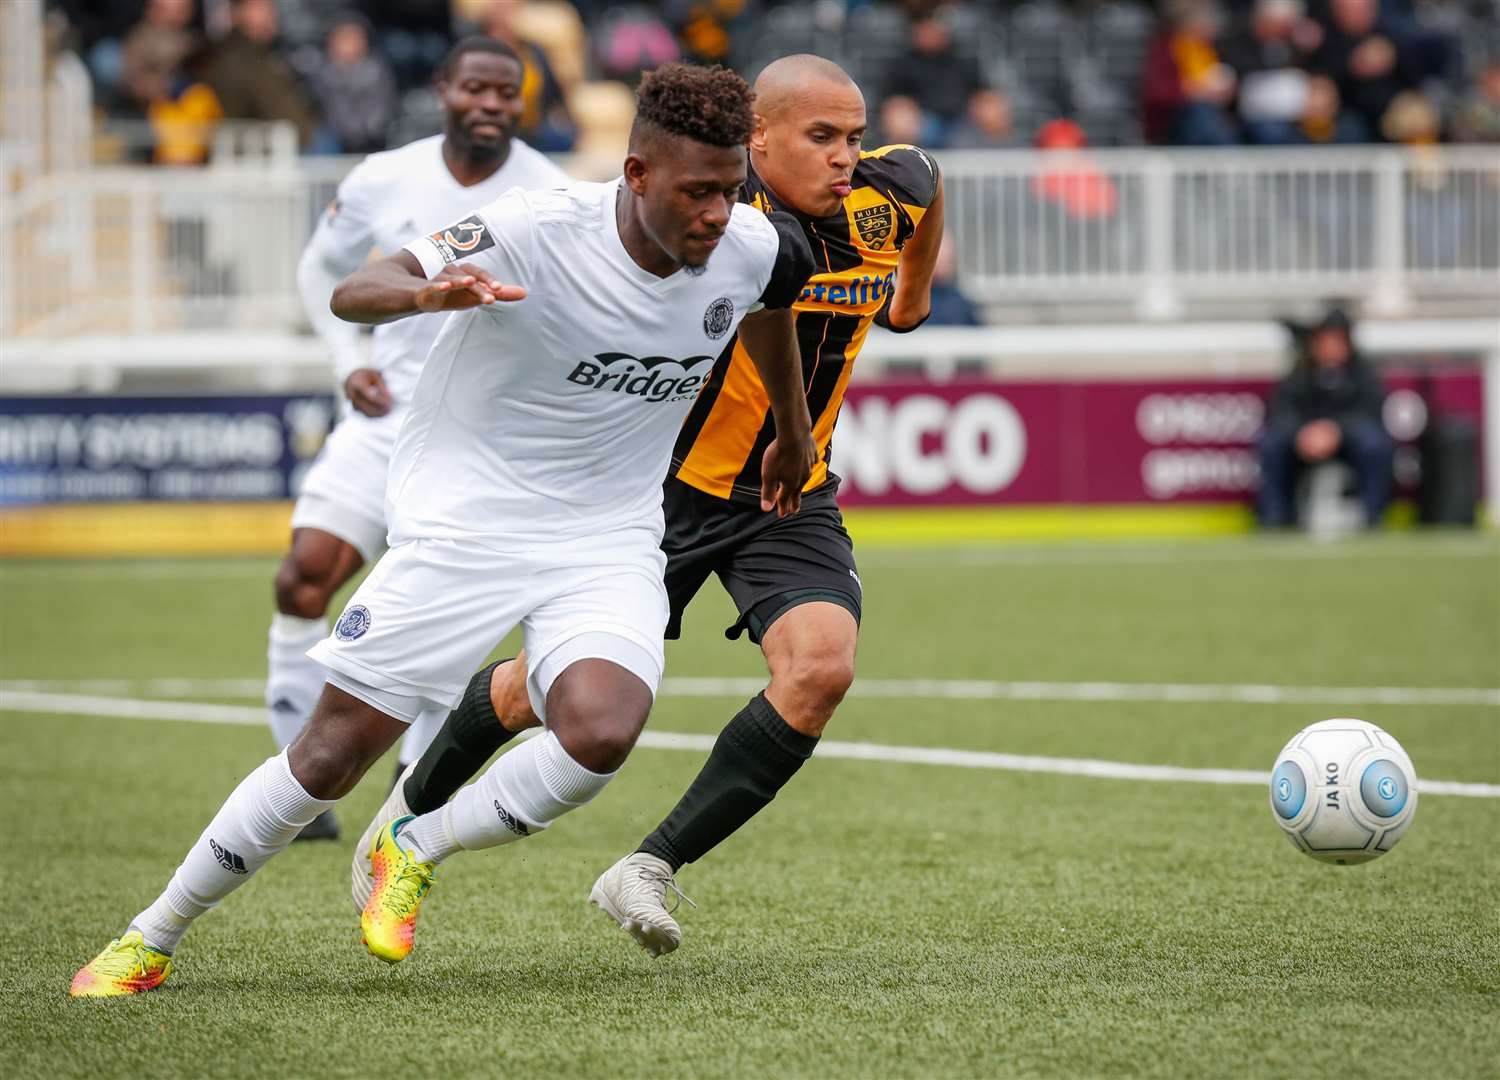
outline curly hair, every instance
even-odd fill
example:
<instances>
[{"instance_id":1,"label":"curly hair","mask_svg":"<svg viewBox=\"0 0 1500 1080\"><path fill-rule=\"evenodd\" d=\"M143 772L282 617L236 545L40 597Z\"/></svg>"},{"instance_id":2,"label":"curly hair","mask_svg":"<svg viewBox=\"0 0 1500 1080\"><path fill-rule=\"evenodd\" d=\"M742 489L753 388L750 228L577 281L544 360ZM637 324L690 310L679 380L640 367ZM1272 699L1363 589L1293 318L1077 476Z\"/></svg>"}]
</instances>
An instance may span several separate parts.
<instances>
[{"instance_id":1,"label":"curly hair","mask_svg":"<svg viewBox=\"0 0 1500 1080\"><path fill-rule=\"evenodd\" d=\"M748 84L737 74L723 67L702 67L670 62L644 75L636 95L637 111L631 135L632 146L650 130L688 138L701 143L722 147L744 146L748 141L753 127L752 104L754 95Z\"/></svg>"}]
</instances>

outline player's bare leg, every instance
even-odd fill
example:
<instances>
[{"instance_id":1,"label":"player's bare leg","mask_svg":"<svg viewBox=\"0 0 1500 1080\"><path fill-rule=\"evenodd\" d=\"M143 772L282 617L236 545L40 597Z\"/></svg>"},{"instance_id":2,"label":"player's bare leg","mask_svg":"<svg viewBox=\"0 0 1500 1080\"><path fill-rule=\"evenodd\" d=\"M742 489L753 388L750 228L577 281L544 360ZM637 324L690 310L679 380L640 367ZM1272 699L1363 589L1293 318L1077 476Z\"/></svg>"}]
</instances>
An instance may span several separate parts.
<instances>
[{"instance_id":1,"label":"player's bare leg","mask_svg":"<svg viewBox=\"0 0 1500 1080\"><path fill-rule=\"evenodd\" d=\"M310 722L287 749L287 758L293 775L309 794L320 800L336 801L351 791L371 765L390 748L406 729L407 724L333 685L326 685Z\"/></svg>"},{"instance_id":2,"label":"player's bare leg","mask_svg":"<svg viewBox=\"0 0 1500 1080\"><path fill-rule=\"evenodd\" d=\"M677 948L682 933L667 904L668 891L686 899L677 887L674 874L686 863L696 861L736 831L767 804L810 756L825 727L853 680L858 624L851 611L833 602L811 602L792 607L770 625L761 642L771 674L770 684L730 721L718 738L708 761L668 817L644 840L640 848L608 869L595 884L591 898L628 913L635 924L651 927L650 935L634 934L639 942L655 955Z\"/></svg>"},{"instance_id":3,"label":"player's bare leg","mask_svg":"<svg viewBox=\"0 0 1500 1080\"><path fill-rule=\"evenodd\" d=\"M399 777L352 852L351 867L351 900L356 911L363 911L375 882L369 851L377 833L393 821L440 809L464 783L473 778L499 749L519 732L541 725L533 710L526 687L527 667L524 651L518 658L499 661L484 668L471 679L458 706L449 712L438 730L424 742L424 749L413 763L403 766Z\"/></svg>"},{"instance_id":4,"label":"player's bare leg","mask_svg":"<svg viewBox=\"0 0 1500 1080\"><path fill-rule=\"evenodd\" d=\"M807 737L819 737L854 680L858 630L856 619L847 608L830 602L811 602L791 608L769 627L760 643L772 677L764 695L791 728Z\"/></svg>"},{"instance_id":5,"label":"player's bare leg","mask_svg":"<svg viewBox=\"0 0 1500 1080\"><path fill-rule=\"evenodd\" d=\"M400 736L405 724L335 687L327 686L306 726L289 747L258 766L236 787L178 866L162 895L132 920L125 935L115 940L75 976L70 991L75 996L120 996L156 987L170 971L170 955L194 920L216 905L291 842L300 830L355 786L362 775Z\"/></svg>"},{"instance_id":6,"label":"player's bare leg","mask_svg":"<svg viewBox=\"0 0 1500 1080\"><path fill-rule=\"evenodd\" d=\"M428 813L387 823L372 842L371 861L376 881L361 914L362 930L371 953L392 963L401 960L411 951L417 914L438 863L460 851L485 849L532 836L599 793L624 762L644 726L652 703L651 687L626 668L609 660L592 658L573 661L553 680L546 697L548 728L544 734L503 754L476 782L460 790L449 804Z\"/></svg>"},{"instance_id":7,"label":"player's bare leg","mask_svg":"<svg viewBox=\"0 0 1500 1080\"><path fill-rule=\"evenodd\" d=\"M294 529L292 543L274 578L276 612L269 633L266 699L270 725L278 750L288 747L309 720L325 680L323 667L305 655L308 649L330 632L325 616L334 594L363 566L363 555L352 545L334 534L315 528ZM339 828L332 812L322 815L301 832L299 839L337 839Z\"/></svg>"},{"instance_id":8,"label":"player's bare leg","mask_svg":"<svg viewBox=\"0 0 1500 1080\"><path fill-rule=\"evenodd\" d=\"M821 733L853 681L858 623L850 611L833 602L812 602L795 606L776 619L763 635L762 648L771 672L770 684L725 727L703 769L673 811L643 843L640 850L661 859L673 872L705 855L764 807L810 756Z\"/></svg>"},{"instance_id":9,"label":"player's bare leg","mask_svg":"<svg viewBox=\"0 0 1500 1080\"><path fill-rule=\"evenodd\" d=\"M667 819L631 854L604 872L591 891L591 900L616 917L654 956L673 950L681 941L681 931L667 905L668 892L681 896L674 873L687 862L696 861L738 829L768 803L808 757L853 680L859 626L851 611L838 603L813 601L792 607L770 625L761 643L771 675L769 686L733 718L721 734L707 763ZM465 768L473 771L513 734L537 723L526 692L525 655L484 669L471 683L466 698L404 786L406 797L440 807L456 787ZM361 876L356 862L356 887ZM445 761L439 746L448 748Z\"/></svg>"}]
</instances>

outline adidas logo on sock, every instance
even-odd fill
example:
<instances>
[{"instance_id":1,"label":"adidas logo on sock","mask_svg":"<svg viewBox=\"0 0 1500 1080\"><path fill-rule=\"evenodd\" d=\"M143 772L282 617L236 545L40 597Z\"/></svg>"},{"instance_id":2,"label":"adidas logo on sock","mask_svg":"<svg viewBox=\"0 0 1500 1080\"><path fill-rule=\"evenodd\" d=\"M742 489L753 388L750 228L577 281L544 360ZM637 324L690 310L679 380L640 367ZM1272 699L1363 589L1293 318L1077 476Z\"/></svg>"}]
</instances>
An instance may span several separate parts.
<instances>
[{"instance_id":1,"label":"adidas logo on sock","mask_svg":"<svg viewBox=\"0 0 1500 1080\"><path fill-rule=\"evenodd\" d=\"M529 835L529 830L526 824L512 814L501 805L498 800L494 800L493 805L503 825L509 830L519 836L525 837Z\"/></svg>"},{"instance_id":2,"label":"adidas logo on sock","mask_svg":"<svg viewBox=\"0 0 1500 1080\"><path fill-rule=\"evenodd\" d=\"M210 838L210 846L218 862L227 870L236 874L244 874L248 873L243 857L223 847Z\"/></svg>"}]
</instances>

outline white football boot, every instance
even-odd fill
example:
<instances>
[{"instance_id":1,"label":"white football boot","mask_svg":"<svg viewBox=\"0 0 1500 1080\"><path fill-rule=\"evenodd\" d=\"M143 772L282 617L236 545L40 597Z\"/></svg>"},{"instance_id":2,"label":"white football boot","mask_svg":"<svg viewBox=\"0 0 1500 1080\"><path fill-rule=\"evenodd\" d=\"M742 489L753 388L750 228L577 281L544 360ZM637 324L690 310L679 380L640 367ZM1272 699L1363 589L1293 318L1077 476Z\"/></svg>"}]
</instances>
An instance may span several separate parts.
<instances>
[{"instance_id":1,"label":"white football boot","mask_svg":"<svg viewBox=\"0 0 1500 1080\"><path fill-rule=\"evenodd\" d=\"M396 819L413 815L404 797L404 785L417 765L414 761L401 774L391 791L364 832L354 850L351 872L351 897L357 912L363 912L375 885L370 859L370 852L376 834L385 826Z\"/></svg>"},{"instance_id":2,"label":"white football boot","mask_svg":"<svg viewBox=\"0 0 1500 1080\"><path fill-rule=\"evenodd\" d=\"M678 888L670 865L654 855L637 851L620 860L602 874L591 889L589 900L632 936L640 946L653 956L660 956L675 950L681 943L683 932L673 916L676 904L669 910L665 904L668 890L693 907L697 906Z\"/></svg>"}]
</instances>

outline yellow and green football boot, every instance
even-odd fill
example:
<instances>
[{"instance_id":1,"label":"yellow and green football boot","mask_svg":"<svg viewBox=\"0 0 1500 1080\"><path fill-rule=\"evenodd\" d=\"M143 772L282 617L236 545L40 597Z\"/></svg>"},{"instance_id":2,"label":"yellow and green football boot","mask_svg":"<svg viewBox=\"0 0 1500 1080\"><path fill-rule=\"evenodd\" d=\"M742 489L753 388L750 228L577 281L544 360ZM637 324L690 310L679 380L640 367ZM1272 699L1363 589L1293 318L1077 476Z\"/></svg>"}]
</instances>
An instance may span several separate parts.
<instances>
[{"instance_id":1,"label":"yellow and green football boot","mask_svg":"<svg viewBox=\"0 0 1500 1080\"><path fill-rule=\"evenodd\" d=\"M157 988L173 970L171 956L146 945L140 932L133 930L114 940L74 975L68 993L73 997L110 997L137 994Z\"/></svg>"},{"instance_id":2,"label":"yellow and green football boot","mask_svg":"<svg viewBox=\"0 0 1500 1080\"><path fill-rule=\"evenodd\" d=\"M370 865L375 884L360 917L362 939L371 954L389 963L396 963L406 958L413 948L416 919L422 902L434 879L435 863L417 861L396 839L397 833L413 817L405 816L391 822L378 831L371 842Z\"/></svg>"}]
</instances>

